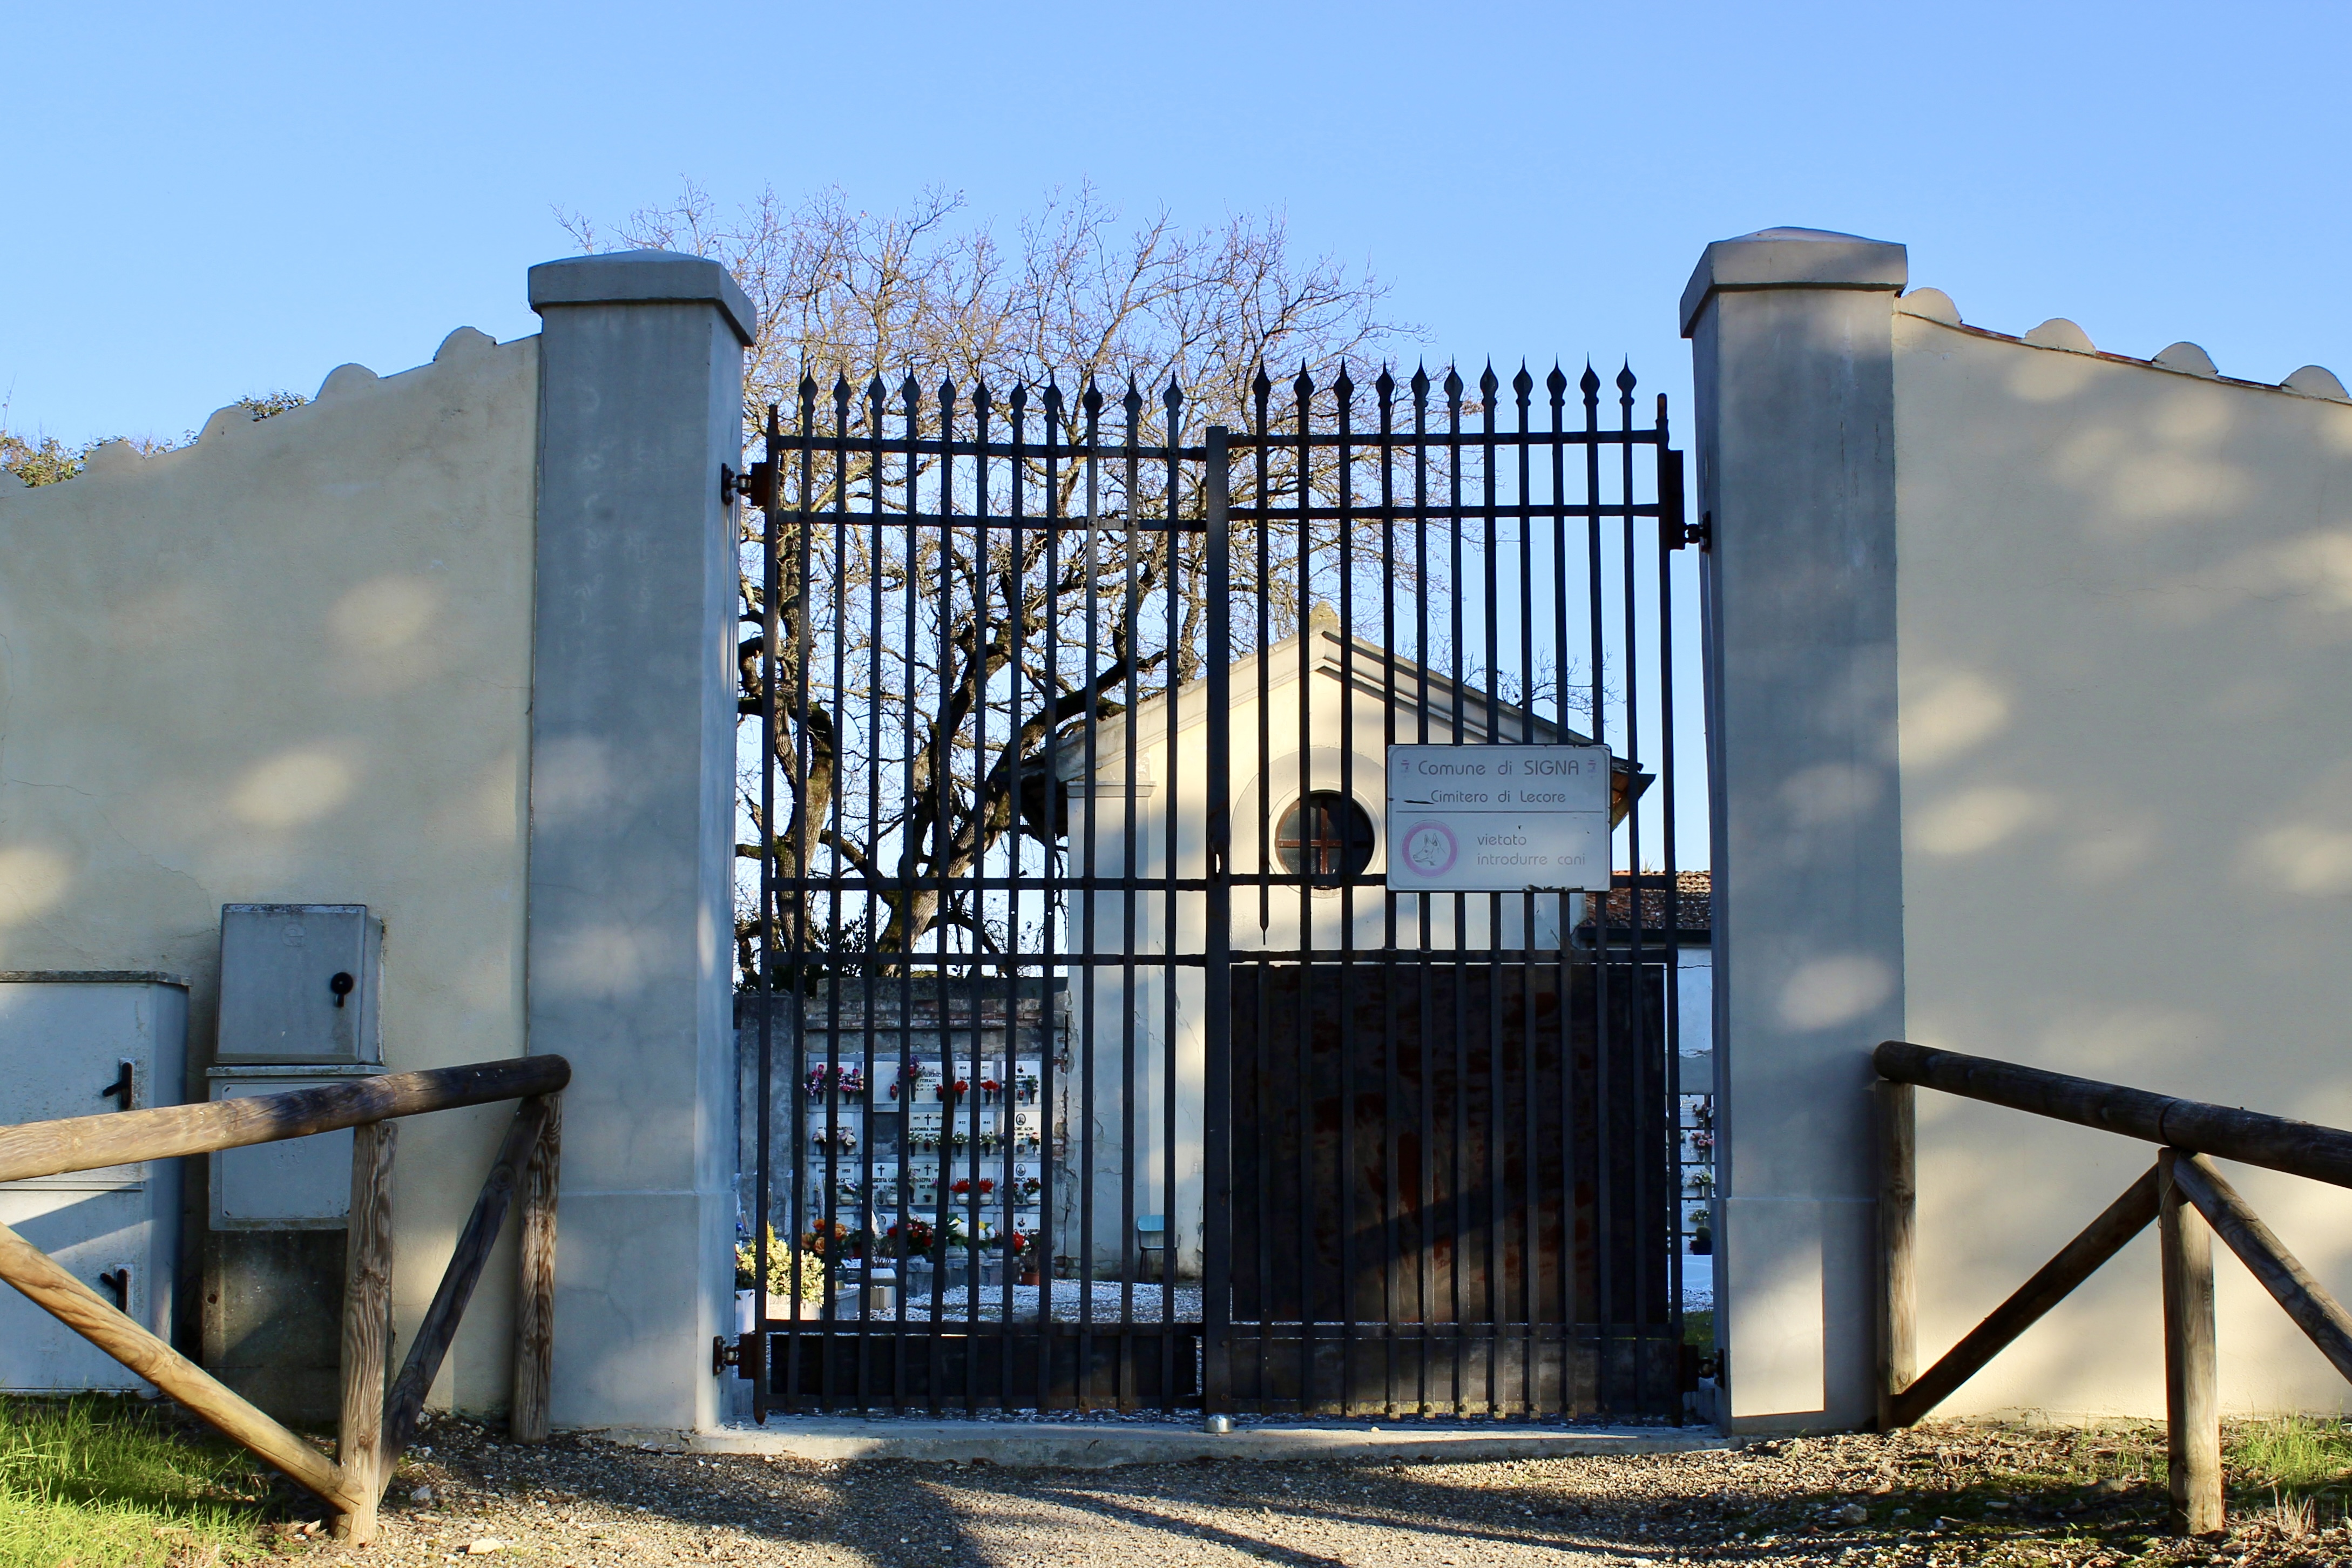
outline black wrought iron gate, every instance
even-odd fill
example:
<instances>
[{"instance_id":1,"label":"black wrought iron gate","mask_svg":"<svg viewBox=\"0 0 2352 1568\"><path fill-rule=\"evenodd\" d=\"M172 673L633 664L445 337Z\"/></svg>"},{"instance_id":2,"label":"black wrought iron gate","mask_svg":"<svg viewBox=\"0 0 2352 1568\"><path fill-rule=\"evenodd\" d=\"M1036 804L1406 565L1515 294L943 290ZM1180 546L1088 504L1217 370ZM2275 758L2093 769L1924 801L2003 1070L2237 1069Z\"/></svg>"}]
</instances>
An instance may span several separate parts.
<instances>
[{"instance_id":1,"label":"black wrought iron gate","mask_svg":"<svg viewBox=\"0 0 2352 1568\"><path fill-rule=\"evenodd\" d=\"M1640 427L1630 370L1605 416L1601 379L1515 377L1311 380L1250 387L1244 428L1188 429L1183 394L972 388L802 384L797 408L770 411L763 461L734 485L762 504L746 535L740 1021L751 1047L744 1257L756 1321L741 1345L760 1410L1150 1407L1297 1413L1678 1414L1682 1386L1674 1061L1679 1030L1674 604L1693 575L1664 405ZM1455 857L1452 836L1388 816L1392 747L1559 747L1607 744L1607 878L1528 877L1542 889L1410 891L1391 856Z\"/></svg>"}]
</instances>

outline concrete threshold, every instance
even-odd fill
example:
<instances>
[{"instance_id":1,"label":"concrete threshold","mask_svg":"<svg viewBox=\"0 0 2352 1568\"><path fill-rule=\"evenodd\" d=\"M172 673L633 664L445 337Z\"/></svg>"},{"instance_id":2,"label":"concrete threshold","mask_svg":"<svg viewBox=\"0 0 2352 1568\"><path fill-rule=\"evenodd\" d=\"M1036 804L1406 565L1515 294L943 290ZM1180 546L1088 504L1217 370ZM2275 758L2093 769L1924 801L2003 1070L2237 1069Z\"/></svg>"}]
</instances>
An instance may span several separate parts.
<instances>
[{"instance_id":1,"label":"concrete threshold","mask_svg":"<svg viewBox=\"0 0 2352 1568\"><path fill-rule=\"evenodd\" d=\"M1360 1425L1254 1426L1219 1436L1173 1425L793 1417L777 1419L765 1426L730 1426L686 1434L684 1447L695 1453L772 1456L804 1460L894 1459L1033 1467L1087 1468L1213 1460L1381 1460L1454 1462L1719 1450L1733 1447L1733 1441L1712 1428L1606 1428L1498 1429L1496 1426L1386 1426Z\"/></svg>"}]
</instances>

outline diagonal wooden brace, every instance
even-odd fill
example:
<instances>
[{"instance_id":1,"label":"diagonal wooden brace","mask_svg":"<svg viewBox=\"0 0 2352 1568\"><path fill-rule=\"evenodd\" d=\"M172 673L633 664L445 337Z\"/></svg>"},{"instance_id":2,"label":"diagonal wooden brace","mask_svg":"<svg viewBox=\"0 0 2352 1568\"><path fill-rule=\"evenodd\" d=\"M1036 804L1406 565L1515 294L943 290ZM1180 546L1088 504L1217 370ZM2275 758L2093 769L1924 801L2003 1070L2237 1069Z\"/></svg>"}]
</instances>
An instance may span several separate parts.
<instances>
[{"instance_id":1,"label":"diagonal wooden brace","mask_svg":"<svg viewBox=\"0 0 2352 1568\"><path fill-rule=\"evenodd\" d=\"M36 1303L193 1413L307 1489L338 1512L354 1512L362 1501L342 1470L310 1442L268 1416L112 1305L5 1225L0 1225L0 1276Z\"/></svg>"},{"instance_id":2,"label":"diagonal wooden brace","mask_svg":"<svg viewBox=\"0 0 2352 1568\"><path fill-rule=\"evenodd\" d=\"M2352 1380L2352 1318L2284 1246L2206 1156L2182 1154L2173 1163L2172 1181L2343 1376Z\"/></svg>"},{"instance_id":3,"label":"diagonal wooden brace","mask_svg":"<svg viewBox=\"0 0 2352 1568\"><path fill-rule=\"evenodd\" d=\"M386 1399L382 1444L383 1481L385 1485L415 1432L425 1401L492 1249L514 1194L537 1148L551 1114L550 1100L536 1096L520 1101L433 1300Z\"/></svg>"},{"instance_id":4,"label":"diagonal wooden brace","mask_svg":"<svg viewBox=\"0 0 2352 1568\"><path fill-rule=\"evenodd\" d=\"M1915 1424L1953 1393L2158 1217L2159 1203L2158 1172L2152 1167L2052 1259L1932 1367L1888 1400L1888 1430Z\"/></svg>"}]
</instances>

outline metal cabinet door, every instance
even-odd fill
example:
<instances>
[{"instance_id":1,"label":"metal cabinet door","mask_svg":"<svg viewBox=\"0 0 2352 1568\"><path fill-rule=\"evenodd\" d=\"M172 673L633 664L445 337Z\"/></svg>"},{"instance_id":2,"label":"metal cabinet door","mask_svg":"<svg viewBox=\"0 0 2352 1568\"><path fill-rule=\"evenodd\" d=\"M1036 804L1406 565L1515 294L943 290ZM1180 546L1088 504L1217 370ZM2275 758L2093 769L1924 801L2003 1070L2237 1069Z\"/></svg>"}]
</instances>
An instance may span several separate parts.
<instances>
[{"instance_id":1,"label":"metal cabinet door","mask_svg":"<svg viewBox=\"0 0 2352 1568\"><path fill-rule=\"evenodd\" d=\"M136 1189L81 1190L13 1186L0 1189L0 1222L5 1224L105 1299L121 1303L131 1317L168 1339L171 1284L152 1279L152 1224L148 1194ZM17 1392L137 1391L147 1386L140 1378L14 1289L0 1289L0 1390Z\"/></svg>"}]
</instances>

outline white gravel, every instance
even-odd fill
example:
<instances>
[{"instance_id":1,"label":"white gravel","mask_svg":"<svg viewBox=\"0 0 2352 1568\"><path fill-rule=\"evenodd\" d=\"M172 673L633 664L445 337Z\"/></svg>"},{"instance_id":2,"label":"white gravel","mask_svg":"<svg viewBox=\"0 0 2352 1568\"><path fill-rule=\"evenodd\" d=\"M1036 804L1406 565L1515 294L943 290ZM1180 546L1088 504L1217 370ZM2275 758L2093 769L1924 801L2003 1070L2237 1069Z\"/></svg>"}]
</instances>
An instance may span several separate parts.
<instances>
[{"instance_id":1,"label":"white gravel","mask_svg":"<svg viewBox=\"0 0 2352 1568\"><path fill-rule=\"evenodd\" d=\"M1093 1320L1099 1321L1119 1321L1127 1289L1132 1289L1132 1317L1139 1322L1162 1321L1164 1306L1171 1306L1176 1322L1200 1322L1202 1315L1202 1289L1197 1286L1175 1285L1172 1302L1162 1304L1162 1285L1142 1282L1130 1287L1113 1281L1095 1281L1091 1288ZM1085 1295L1081 1281L1058 1279L1050 1283L1053 1319L1061 1321L1078 1321ZM1018 1285L1012 1288L1014 1320L1038 1318L1041 1287ZM966 1317L971 1293L961 1287L944 1291L940 1302L940 1314L950 1319ZM979 1315L981 1321L997 1321L1003 1317L1003 1287L982 1287ZM929 1319L933 1308L928 1298L908 1301L908 1316Z\"/></svg>"}]
</instances>

